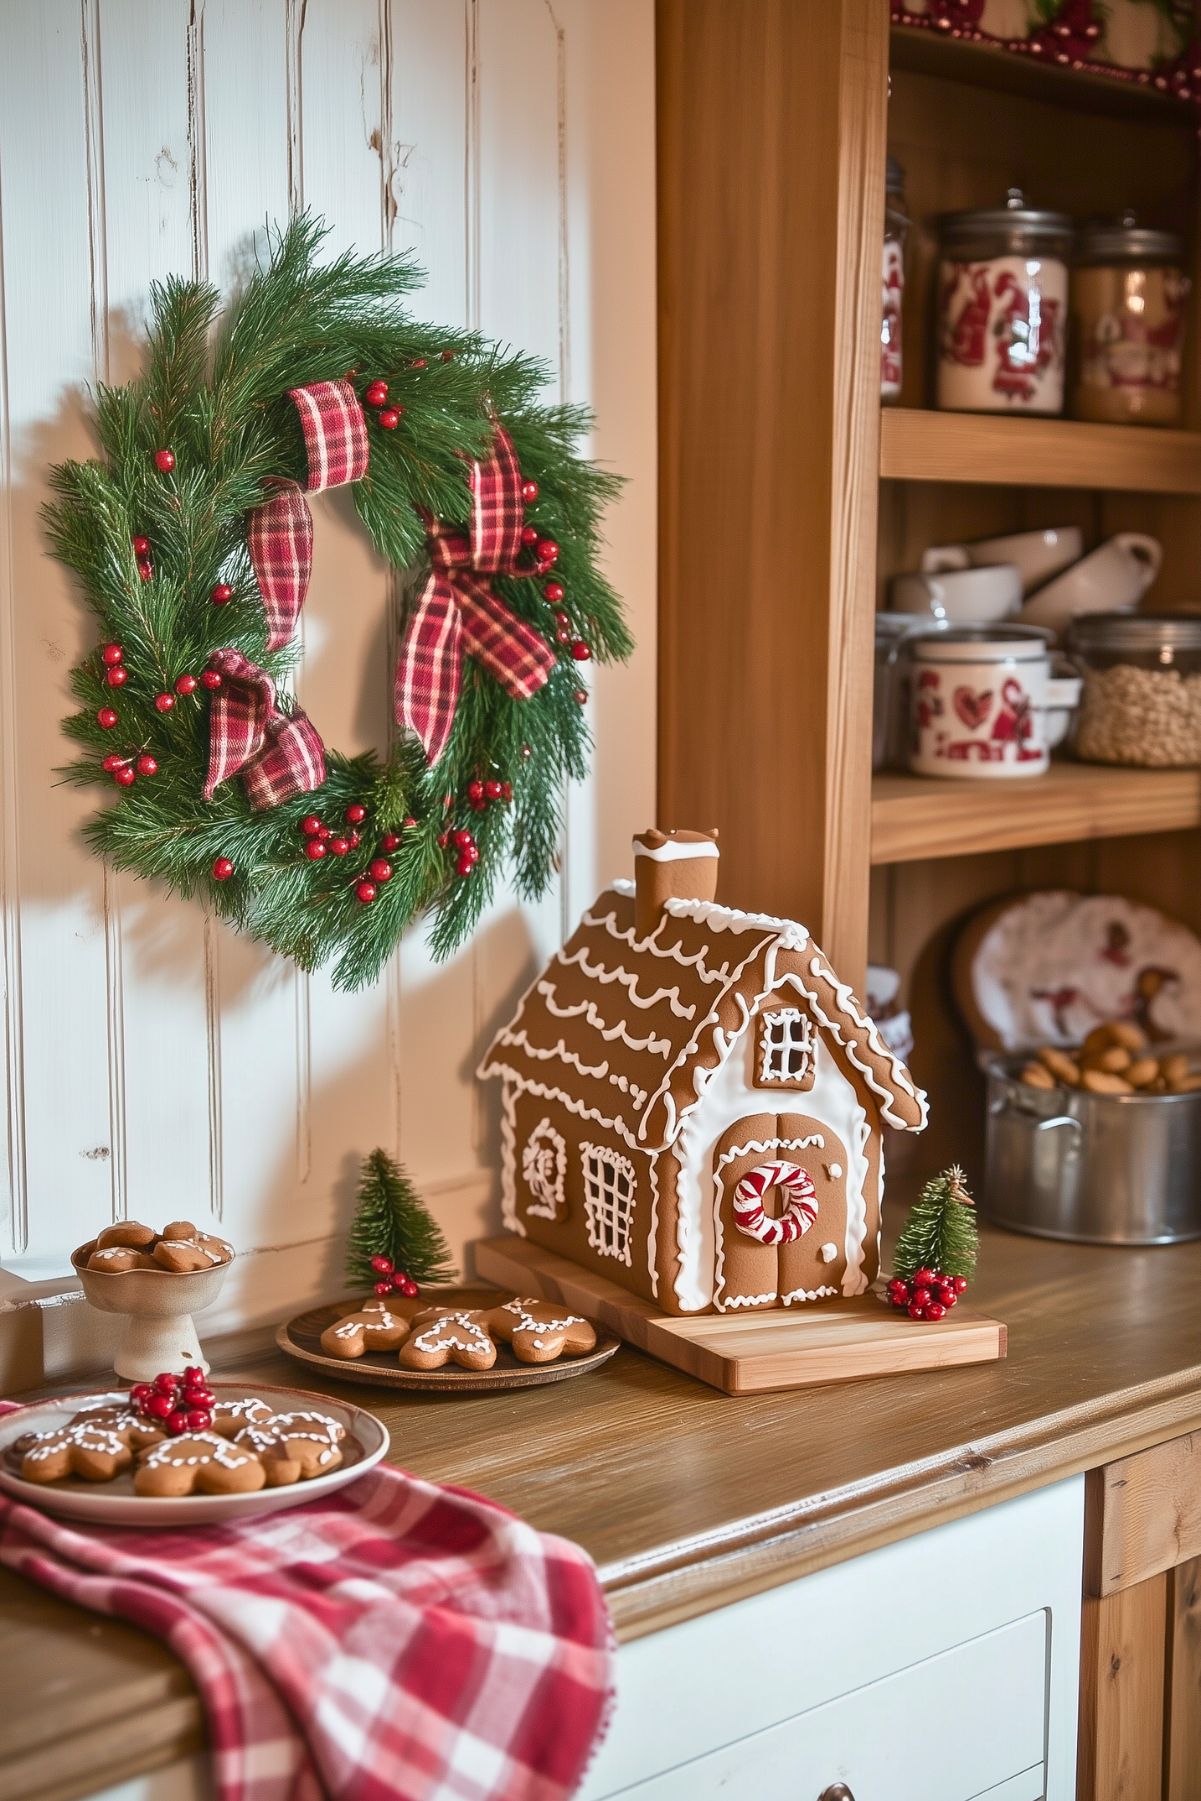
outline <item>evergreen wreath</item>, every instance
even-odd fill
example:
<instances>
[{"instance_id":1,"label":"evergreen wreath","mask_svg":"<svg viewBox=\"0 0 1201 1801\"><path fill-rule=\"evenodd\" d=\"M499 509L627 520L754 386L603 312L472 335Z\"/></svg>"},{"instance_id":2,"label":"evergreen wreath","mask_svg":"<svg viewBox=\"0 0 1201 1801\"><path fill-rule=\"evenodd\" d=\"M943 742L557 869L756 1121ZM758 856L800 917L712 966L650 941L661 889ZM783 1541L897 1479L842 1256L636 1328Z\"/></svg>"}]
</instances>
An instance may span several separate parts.
<instances>
[{"instance_id":1,"label":"evergreen wreath","mask_svg":"<svg viewBox=\"0 0 1201 1801\"><path fill-rule=\"evenodd\" d=\"M429 913L433 953L443 958L465 942L508 862L521 897L541 894L554 868L565 780L585 776L589 745L580 664L626 658L632 647L618 600L597 569L600 514L621 483L576 453L591 416L581 407L540 404L544 368L475 334L415 323L401 301L422 279L408 255L318 259L327 228L307 214L271 236L269 253L218 322L218 293L208 284L171 278L154 289L144 374L128 386L97 388L94 417L104 460L58 464L45 517L54 552L79 578L103 640L71 673L78 710L64 724L82 754L62 775L75 785L117 787L117 799L86 823L87 842L115 866L203 900L229 922L310 970L332 959L334 985L352 990L374 979L410 922ZM389 754L348 757L328 749L286 690L313 531L302 493L347 481L373 547L394 569L403 601L396 737Z\"/></svg>"}]
</instances>

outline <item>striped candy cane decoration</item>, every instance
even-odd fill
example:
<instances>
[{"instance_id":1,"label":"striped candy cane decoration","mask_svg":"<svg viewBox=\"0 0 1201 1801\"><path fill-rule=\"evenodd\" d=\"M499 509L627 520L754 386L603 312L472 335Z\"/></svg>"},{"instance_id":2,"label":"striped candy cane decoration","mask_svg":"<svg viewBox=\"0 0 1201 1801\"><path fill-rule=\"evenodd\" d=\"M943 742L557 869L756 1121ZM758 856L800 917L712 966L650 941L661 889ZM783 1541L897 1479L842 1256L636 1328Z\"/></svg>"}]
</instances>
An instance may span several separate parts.
<instances>
[{"instance_id":1,"label":"striped candy cane decoration","mask_svg":"<svg viewBox=\"0 0 1201 1801\"><path fill-rule=\"evenodd\" d=\"M758 1165L738 1182L734 1192L733 1206L734 1218L738 1230L762 1244L772 1246L795 1242L810 1228L817 1216L814 1183L805 1168L785 1161L771 1161ZM782 1214L774 1218L766 1214L762 1199L772 1187L780 1187L787 1198Z\"/></svg>"}]
</instances>

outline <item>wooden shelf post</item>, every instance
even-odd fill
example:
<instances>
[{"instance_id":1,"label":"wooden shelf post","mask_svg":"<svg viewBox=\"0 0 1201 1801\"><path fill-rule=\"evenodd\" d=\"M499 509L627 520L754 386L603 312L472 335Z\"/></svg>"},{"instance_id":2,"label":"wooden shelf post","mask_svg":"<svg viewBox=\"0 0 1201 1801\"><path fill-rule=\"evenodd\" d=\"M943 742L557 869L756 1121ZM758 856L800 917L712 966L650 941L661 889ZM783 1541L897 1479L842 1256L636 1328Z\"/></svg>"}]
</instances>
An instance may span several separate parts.
<instances>
[{"instance_id":1,"label":"wooden shelf post","mask_svg":"<svg viewBox=\"0 0 1201 1801\"><path fill-rule=\"evenodd\" d=\"M724 899L801 918L815 931L843 977L859 984L866 963L876 492L879 445L879 331L889 13L877 0L834 0L819 10L787 0L658 0L660 440L660 823L721 827Z\"/></svg>"}]
</instances>

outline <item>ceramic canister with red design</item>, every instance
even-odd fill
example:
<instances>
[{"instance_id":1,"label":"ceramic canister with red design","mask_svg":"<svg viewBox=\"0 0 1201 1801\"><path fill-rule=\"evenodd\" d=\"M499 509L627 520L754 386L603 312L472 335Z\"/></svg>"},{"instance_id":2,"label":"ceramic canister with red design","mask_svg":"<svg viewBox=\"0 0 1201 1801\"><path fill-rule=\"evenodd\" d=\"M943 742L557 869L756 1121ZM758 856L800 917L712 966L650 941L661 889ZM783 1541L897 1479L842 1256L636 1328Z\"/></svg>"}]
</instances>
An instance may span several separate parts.
<instances>
[{"instance_id":1,"label":"ceramic canister with red design","mask_svg":"<svg viewBox=\"0 0 1201 1801\"><path fill-rule=\"evenodd\" d=\"M1061 672L1048 631L1005 624L994 628L960 628L908 641L910 709L909 768L919 774L947 777L1003 779L1040 775L1048 768L1050 750L1065 738L1082 684L1077 676Z\"/></svg>"}]
</instances>

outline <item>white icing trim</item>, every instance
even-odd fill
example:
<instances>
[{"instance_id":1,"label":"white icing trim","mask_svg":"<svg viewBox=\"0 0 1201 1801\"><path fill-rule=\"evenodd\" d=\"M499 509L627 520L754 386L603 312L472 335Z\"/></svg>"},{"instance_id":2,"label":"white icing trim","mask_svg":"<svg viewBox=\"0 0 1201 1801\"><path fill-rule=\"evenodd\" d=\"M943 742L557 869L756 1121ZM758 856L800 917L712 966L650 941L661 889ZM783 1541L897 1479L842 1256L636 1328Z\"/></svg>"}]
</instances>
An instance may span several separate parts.
<instances>
[{"instance_id":1,"label":"white icing trim","mask_svg":"<svg viewBox=\"0 0 1201 1801\"><path fill-rule=\"evenodd\" d=\"M519 1092L532 1095L540 1099L557 1101L576 1116L616 1132L631 1149L642 1149L633 1134L621 1119L606 1116L555 1085L543 1083L526 1075L499 1061L495 1061L485 1066L480 1073L482 1077L499 1075Z\"/></svg>"},{"instance_id":2,"label":"white icing trim","mask_svg":"<svg viewBox=\"0 0 1201 1801\"><path fill-rule=\"evenodd\" d=\"M780 1305L787 1305L795 1301L811 1301L828 1297L836 1297L840 1292L837 1288L826 1285L822 1285L812 1290L807 1290L800 1288L791 1291L780 1297Z\"/></svg>"},{"instance_id":3,"label":"white icing trim","mask_svg":"<svg viewBox=\"0 0 1201 1801\"><path fill-rule=\"evenodd\" d=\"M523 1237L527 1236L525 1225L517 1210L515 1142L516 1144L516 1099L521 1090L520 1084L509 1072L505 1072L505 1078L502 1083L501 1146L501 1201L502 1221L506 1228Z\"/></svg>"},{"instance_id":4,"label":"white icing trim","mask_svg":"<svg viewBox=\"0 0 1201 1801\"><path fill-rule=\"evenodd\" d=\"M675 962L681 967L694 969L699 979L711 984L725 982L729 974L729 965L724 963L712 969L706 965L707 945L693 954L684 954L680 945L664 945L656 942L659 933L667 922L668 915L662 911L653 931L649 936L641 937L633 927L622 931L616 927L616 914L599 915L587 911L582 917L582 924L593 929L603 930L616 942ZM623 884L613 884L620 890ZM626 884L625 888L632 892L630 885Z\"/></svg>"},{"instance_id":5,"label":"white icing trim","mask_svg":"<svg viewBox=\"0 0 1201 1801\"><path fill-rule=\"evenodd\" d=\"M874 1023L863 1014L849 985L840 981L819 954L814 954L809 961L809 973L833 987L839 1007L868 1038L874 1052L885 1060L890 1069L895 1085L909 1095L917 1104L921 1115L920 1125L914 1128L895 1111L895 1097L887 1085L881 1082L872 1065L857 1054L857 1049L838 1020L830 1018L810 990L804 989L817 1020L835 1039L880 1101L882 1118L903 1130L922 1130L928 1119L927 1097L910 1078L908 1072L882 1040Z\"/></svg>"},{"instance_id":6,"label":"white icing trim","mask_svg":"<svg viewBox=\"0 0 1201 1801\"><path fill-rule=\"evenodd\" d=\"M872 1126L863 1112L854 1123L859 1140L857 1148L862 1167L862 1179L846 1188L847 1204L845 1246L846 1264L842 1279L842 1293L849 1296L861 1293L869 1286L864 1268L867 1224L866 1203L866 1186L871 1169L866 1150L872 1138Z\"/></svg>"},{"instance_id":7,"label":"white icing trim","mask_svg":"<svg viewBox=\"0 0 1201 1801\"><path fill-rule=\"evenodd\" d=\"M658 1267L659 1189L657 1172L658 1154L653 1153L648 1156L648 1171L651 1197L648 1239L648 1271L653 1298L658 1298L659 1286Z\"/></svg>"},{"instance_id":8,"label":"white icing trim","mask_svg":"<svg viewBox=\"0 0 1201 1801\"><path fill-rule=\"evenodd\" d=\"M809 1076L812 1066L814 1028L812 1018L797 1006L758 1012L756 1019L759 1049L759 1082L766 1087L783 1087L792 1088ZM784 1070L777 1072L770 1069L770 1053L774 1051L789 1051L798 1047L806 1056L800 1071ZM800 1045L795 1048L786 1032L784 1044L775 1044L772 1028L777 1022L789 1027L799 1025L801 1029Z\"/></svg>"},{"instance_id":9,"label":"white icing trim","mask_svg":"<svg viewBox=\"0 0 1201 1801\"><path fill-rule=\"evenodd\" d=\"M655 847L644 845L636 837L633 841L633 853L636 860L641 858L658 863L666 863L698 859L717 859L720 853L718 844L711 839L700 839L689 841L668 838L662 845Z\"/></svg>"},{"instance_id":10,"label":"white icing trim","mask_svg":"<svg viewBox=\"0 0 1201 1801\"><path fill-rule=\"evenodd\" d=\"M782 1139L774 1137L766 1141L750 1140L722 1154L718 1161L718 1171L737 1157L749 1154L763 1155L774 1149L791 1149L824 1148L824 1139L820 1132L796 1138Z\"/></svg>"},{"instance_id":11,"label":"white icing trim","mask_svg":"<svg viewBox=\"0 0 1201 1801\"><path fill-rule=\"evenodd\" d=\"M634 1037L629 1034L627 1021L619 1020L609 1027L591 999L565 1006L558 1006L553 999L556 989L552 981L544 979L537 983L537 992L544 997L548 1013L557 1018L571 1018L583 1016L585 1022L596 1030L599 1036L608 1041L618 1039L635 1053L645 1051L662 1056L669 1055L672 1047L669 1039L649 1034L643 1038Z\"/></svg>"},{"instance_id":12,"label":"white icing trim","mask_svg":"<svg viewBox=\"0 0 1201 1801\"><path fill-rule=\"evenodd\" d=\"M561 951L553 961L564 968L576 964L586 976L606 984L616 982L626 986L632 1004L646 1010L665 999L676 1017L689 1021L695 1017L695 1005L683 1006L680 1002L678 986L657 989L648 998L637 993L637 977L619 965L609 970L589 960L586 946L582 946L568 957Z\"/></svg>"},{"instance_id":13,"label":"white icing trim","mask_svg":"<svg viewBox=\"0 0 1201 1801\"><path fill-rule=\"evenodd\" d=\"M743 1306L753 1306L776 1302L778 1297L775 1290L768 1293L756 1296L723 1296L714 1302L717 1311L722 1312L736 1309Z\"/></svg>"},{"instance_id":14,"label":"white icing trim","mask_svg":"<svg viewBox=\"0 0 1201 1801\"><path fill-rule=\"evenodd\" d=\"M838 1256L838 1247L836 1243L832 1241L828 1241L819 1247L819 1256L823 1262L832 1262Z\"/></svg>"},{"instance_id":15,"label":"white icing trim","mask_svg":"<svg viewBox=\"0 0 1201 1801\"><path fill-rule=\"evenodd\" d=\"M566 1141L545 1115L531 1133L522 1150L522 1178L527 1190L526 1216L554 1221L566 1212L565 1187L566 1157ZM553 1175L541 1167L541 1161L548 1152L553 1160ZM531 1194L538 1197L537 1201L527 1198Z\"/></svg>"},{"instance_id":16,"label":"white icing trim","mask_svg":"<svg viewBox=\"0 0 1201 1801\"><path fill-rule=\"evenodd\" d=\"M579 1145L584 1186L586 1228L589 1245L599 1255L632 1266L631 1243L637 1186L634 1164L620 1152L609 1146L583 1141ZM604 1182L589 1165L592 1159L611 1171L614 1179L611 1193L607 1190ZM628 1184L628 1193L623 1196L617 1192L617 1181L623 1176ZM615 1243L606 1242L610 1232Z\"/></svg>"},{"instance_id":17,"label":"white icing trim","mask_svg":"<svg viewBox=\"0 0 1201 1801\"><path fill-rule=\"evenodd\" d=\"M522 1049L532 1058L542 1061L557 1059L576 1069L582 1077L601 1080L607 1077L609 1068L607 1061L595 1066L586 1065L576 1052L569 1050L561 1037L552 1048L532 1045L524 1027L515 1032L510 1028L501 1034L499 1041L512 1049Z\"/></svg>"},{"instance_id":18,"label":"white icing trim","mask_svg":"<svg viewBox=\"0 0 1201 1801\"><path fill-rule=\"evenodd\" d=\"M832 1162L824 1167L828 1179L835 1180L841 1178L844 1172L842 1166L836 1162Z\"/></svg>"}]
</instances>

